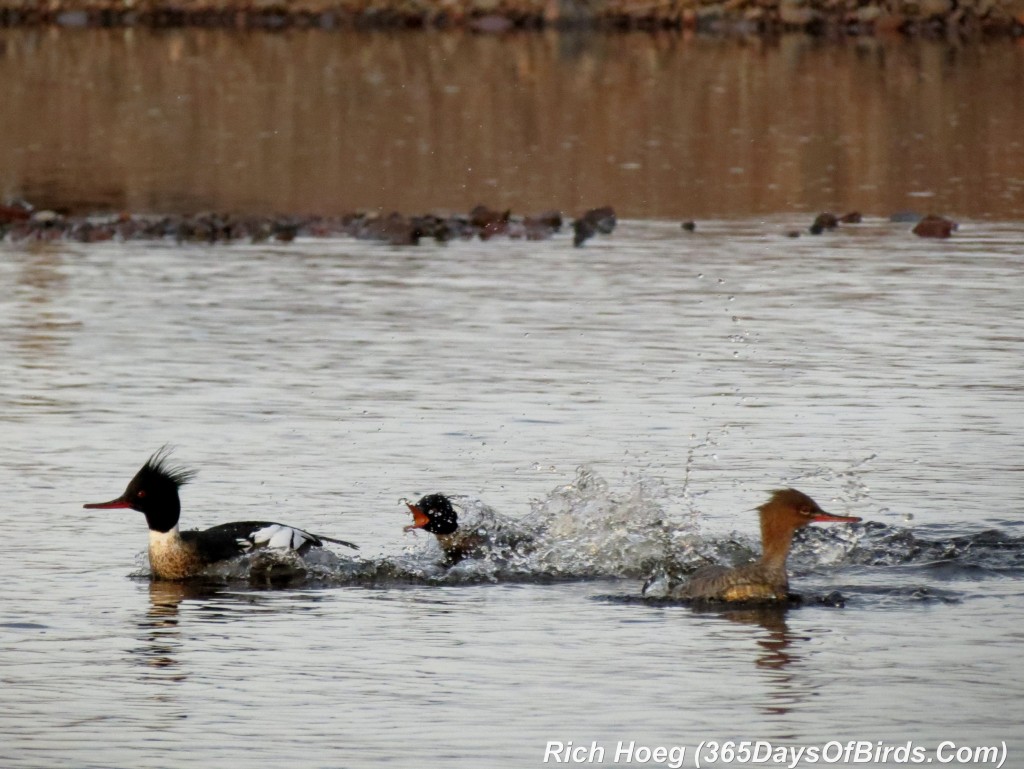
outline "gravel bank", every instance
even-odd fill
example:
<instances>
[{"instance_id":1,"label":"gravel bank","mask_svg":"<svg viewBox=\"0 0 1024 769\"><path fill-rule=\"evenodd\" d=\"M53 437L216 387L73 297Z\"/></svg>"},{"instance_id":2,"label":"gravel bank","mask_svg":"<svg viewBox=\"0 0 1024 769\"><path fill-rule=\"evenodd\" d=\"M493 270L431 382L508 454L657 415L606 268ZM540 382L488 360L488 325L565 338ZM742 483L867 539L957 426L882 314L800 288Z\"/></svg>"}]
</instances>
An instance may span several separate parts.
<instances>
[{"instance_id":1,"label":"gravel bank","mask_svg":"<svg viewBox=\"0 0 1024 769\"><path fill-rule=\"evenodd\" d=\"M893 33L933 35L1024 35L1024 0L650 0L433 0L139 0L0 0L0 26L13 27L51 25L72 28L103 27L173 27L190 26L246 29L337 28L391 29L414 28L463 28L483 34L500 34L521 30L551 28L589 28L605 30L688 30L724 34L773 34L792 30L824 35L863 35Z\"/></svg>"}]
</instances>

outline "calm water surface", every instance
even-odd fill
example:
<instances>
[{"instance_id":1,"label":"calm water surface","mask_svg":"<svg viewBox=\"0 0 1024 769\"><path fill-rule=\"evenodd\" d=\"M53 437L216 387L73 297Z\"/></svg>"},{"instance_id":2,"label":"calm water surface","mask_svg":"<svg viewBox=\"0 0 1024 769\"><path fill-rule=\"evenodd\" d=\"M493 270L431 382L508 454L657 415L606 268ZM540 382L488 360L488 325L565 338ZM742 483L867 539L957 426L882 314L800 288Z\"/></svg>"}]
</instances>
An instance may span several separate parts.
<instances>
[{"instance_id":1,"label":"calm water surface","mask_svg":"<svg viewBox=\"0 0 1024 769\"><path fill-rule=\"evenodd\" d=\"M0 30L0 196L22 195L37 205L80 211L338 213L359 209L406 212L465 211L480 202L526 214L557 207L572 214L608 202L630 218L727 218L837 209L885 214L908 209L999 221L1024 219L1024 98L1024 46L1011 40L964 46L945 40L861 39L825 43L799 34L761 40L642 34L484 36L458 33L370 34L293 31L282 35L196 30Z\"/></svg>"},{"instance_id":2,"label":"calm water surface","mask_svg":"<svg viewBox=\"0 0 1024 769\"><path fill-rule=\"evenodd\" d=\"M1009 767L1024 761L1021 653L1024 558L1021 225L967 222L950 243L918 241L903 226L875 220L822 238L785 239L786 220L701 221L692 236L665 222L626 222L611 236L573 250L566 234L546 243L459 243L402 250L344 240L275 246L183 247L170 244L0 244L0 398L4 555L0 562L0 766L19 767L540 766L548 740L606 746L604 765L613 766L616 742L687 747L686 767L701 739L749 739L796 747L850 739L935 748L942 739L973 746L1007 742ZM344 568L286 590L255 589L243 581L210 588L150 583L146 576L144 521L132 511L84 511L80 505L116 496L147 455L166 442L201 473L183 493L186 526L260 516L358 541L376 579L348 579ZM811 598L840 590L845 609L812 604L772 613L695 613L686 607L623 602L683 544L725 559L756 547L754 506L778 485L796 485L836 512L861 515L872 525L824 527L800 539L792 561L793 585ZM514 517L543 517L565 538L511 574L473 563L445 577L429 539L404 533L401 499L440 489ZM673 532L670 548L650 532Z\"/></svg>"}]
</instances>

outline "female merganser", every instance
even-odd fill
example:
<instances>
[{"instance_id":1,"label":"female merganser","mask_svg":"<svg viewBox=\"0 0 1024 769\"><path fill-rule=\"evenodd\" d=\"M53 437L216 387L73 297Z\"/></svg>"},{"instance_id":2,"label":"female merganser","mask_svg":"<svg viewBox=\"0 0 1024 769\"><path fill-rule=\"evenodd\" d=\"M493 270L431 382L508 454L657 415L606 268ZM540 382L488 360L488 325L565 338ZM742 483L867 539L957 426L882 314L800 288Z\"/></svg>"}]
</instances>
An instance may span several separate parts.
<instances>
[{"instance_id":1,"label":"female merganser","mask_svg":"<svg viewBox=\"0 0 1024 769\"><path fill-rule=\"evenodd\" d=\"M813 499L797 490L790 488L773 491L769 500L758 508L761 524L763 554L757 562L733 568L710 566L698 570L674 597L702 601L750 602L786 601L789 597L786 563L794 531L813 522L860 522L860 517L834 515L823 511Z\"/></svg>"},{"instance_id":2,"label":"female merganser","mask_svg":"<svg viewBox=\"0 0 1024 769\"><path fill-rule=\"evenodd\" d=\"M452 566L465 559L483 558L494 552L507 552L519 549L531 538L530 534L513 523L503 521L487 507L481 511L482 515L469 527L460 527L458 516L449 498L442 493L424 495L417 503L405 502L413 516L413 523L402 528L406 532L421 529L434 534L445 555L444 565Z\"/></svg>"},{"instance_id":3,"label":"female merganser","mask_svg":"<svg viewBox=\"0 0 1024 769\"><path fill-rule=\"evenodd\" d=\"M177 467L169 467L167 461L169 452L166 446L152 455L131 481L121 496L109 502L88 504L83 507L93 509L130 508L145 514L149 530L149 559L154 578L169 580L178 580L195 576L208 566L263 548L290 550L303 554L313 547L321 547L325 541L357 549L357 545L343 540L314 535L303 530L272 522L233 522L202 530L179 531L180 504L178 488L194 477L195 471Z\"/></svg>"}]
</instances>

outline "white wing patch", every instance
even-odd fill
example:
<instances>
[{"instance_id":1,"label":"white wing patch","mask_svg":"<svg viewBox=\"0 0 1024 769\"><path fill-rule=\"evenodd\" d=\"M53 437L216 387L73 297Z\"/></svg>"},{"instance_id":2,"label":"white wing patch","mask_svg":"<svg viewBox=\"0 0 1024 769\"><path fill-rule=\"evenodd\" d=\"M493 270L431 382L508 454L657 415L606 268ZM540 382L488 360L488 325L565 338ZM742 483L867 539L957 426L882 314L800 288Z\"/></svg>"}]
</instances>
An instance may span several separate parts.
<instances>
[{"instance_id":1,"label":"white wing patch","mask_svg":"<svg viewBox=\"0 0 1024 769\"><path fill-rule=\"evenodd\" d=\"M315 544L317 540L314 536L302 530L279 524L273 524L250 533L247 538L238 538L238 543L246 552L261 547L289 550L297 550L309 543Z\"/></svg>"}]
</instances>

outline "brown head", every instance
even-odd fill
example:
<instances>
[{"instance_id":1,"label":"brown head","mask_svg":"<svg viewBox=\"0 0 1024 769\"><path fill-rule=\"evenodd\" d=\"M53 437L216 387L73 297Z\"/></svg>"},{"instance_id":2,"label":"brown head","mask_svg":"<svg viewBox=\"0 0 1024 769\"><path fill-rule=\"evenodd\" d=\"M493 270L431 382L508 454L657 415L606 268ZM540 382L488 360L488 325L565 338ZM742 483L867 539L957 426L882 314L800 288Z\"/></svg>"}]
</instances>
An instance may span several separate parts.
<instances>
[{"instance_id":1,"label":"brown head","mask_svg":"<svg viewBox=\"0 0 1024 769\"><path fill-rule=\"evenodd\" d=\"M757 508L760 514L764 560L780 557L784 561L788 552L793 533L799 528L815 522L859 522L861 518L853 516L840 516L826 512L809 496L795 489L790 488L773 491L768 501Z\"/></svg>"}]
</instances>

